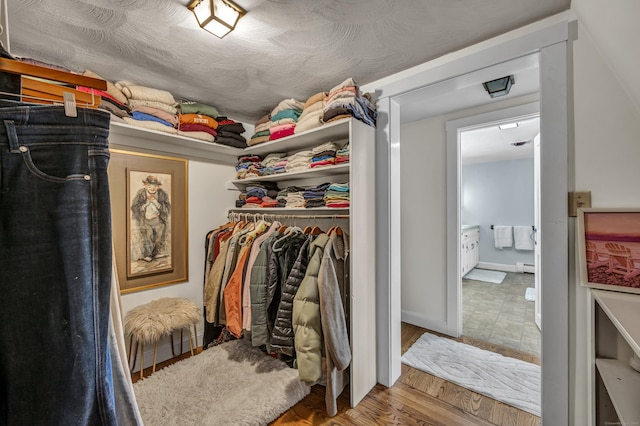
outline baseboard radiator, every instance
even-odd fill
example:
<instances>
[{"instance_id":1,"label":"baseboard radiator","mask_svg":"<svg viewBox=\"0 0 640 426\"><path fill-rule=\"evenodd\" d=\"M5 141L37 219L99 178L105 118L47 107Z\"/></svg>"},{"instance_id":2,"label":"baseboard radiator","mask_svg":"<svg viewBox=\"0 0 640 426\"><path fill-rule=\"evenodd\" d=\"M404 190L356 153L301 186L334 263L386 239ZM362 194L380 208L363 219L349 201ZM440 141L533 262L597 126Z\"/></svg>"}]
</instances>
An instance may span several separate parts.
<instances>
[{"instance_id":1,"label":"baseboard radiator","mask_svg":"<svg viewBox=\"0 0 640 426\"><path fill-rule=\"evenodd\" d=\"M524 273L535 273L535 268L534 264L525 263L521 262L517 262L516 264L516 268L517 272Z\"/></svg>"}]
</instances>

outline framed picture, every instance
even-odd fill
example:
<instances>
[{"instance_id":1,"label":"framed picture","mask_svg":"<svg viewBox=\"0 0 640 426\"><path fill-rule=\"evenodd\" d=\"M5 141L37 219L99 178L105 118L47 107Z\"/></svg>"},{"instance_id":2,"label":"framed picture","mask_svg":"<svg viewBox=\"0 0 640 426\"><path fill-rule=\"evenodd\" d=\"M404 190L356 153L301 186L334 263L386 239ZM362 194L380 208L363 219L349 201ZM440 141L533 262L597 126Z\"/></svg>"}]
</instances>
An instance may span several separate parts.
<instances>
[{"instance_id":1,"label":"framed picture","mask_svg":"<svg viewBox=\"0 0 640 426\"><path fill-rule=\"evenodd\" d=\"M118 276L122 294L149 288L188 281L187 207L188 203L188 161L184 159L112 149L109 167L109 181L111 197L113 240Z\"/></svg>"},{"instance_id":2,"label":"framed picture","mask_svg":"<svg viewBox=\"0 0 640 426\"><path fill-rule=\"evenodd\" d=\"M581 284L588 287L640 294L640 209L604 209L590 208L578 210L578 243Z\"/></svg>"}]
</instances>

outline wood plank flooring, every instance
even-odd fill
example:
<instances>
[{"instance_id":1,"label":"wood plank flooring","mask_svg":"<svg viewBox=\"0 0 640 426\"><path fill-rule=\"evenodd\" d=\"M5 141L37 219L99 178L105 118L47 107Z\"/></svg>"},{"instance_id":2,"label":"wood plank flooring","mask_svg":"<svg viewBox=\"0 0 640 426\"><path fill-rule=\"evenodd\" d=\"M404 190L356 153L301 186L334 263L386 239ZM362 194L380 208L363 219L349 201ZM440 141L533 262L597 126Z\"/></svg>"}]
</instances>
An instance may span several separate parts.
<instances>
[{"instance_id":1,"label":"wood plank flooring","mask_svg":"<svg viewBox=\"0 0 640 426\"><path fill-rule=\"evenodd\" d=\"M313 386L310 394L273 422L270 425L361 425L365 426L392 425L439 425L443 426L472 425L495 425L538 426L542 423L538 417L403 364L400 379L390 388L377 384L355 409L350 407L348 388L338 399L338 414L334 417L329 417L325 412L324 386ZM467 338L456 340L540 365L539 357ZM402 352L404 353L426 330L406 323L402 323ZM183 355L157 365L159 369L190 356L188 352ZM145 378L151 372L149 368L144 371ZM139 374L134 374L133 382L138 380Z\"/></svg>"},{"instance_id":2,"label":"wood plank flooring","mask_svg":"<svg viewBox=\"0 0 640 426\"><path fill-rule=\"evenodd\" d=\"M540 426L540 418L533 415L403 364L401 378L390 389L378 384L356 408L350 408L349 403L348 389L338 398L338 414L334 417L327 416L324 407L324 387L314 386L310 394L275 421L271 425L289 425L293 424L310 425L437 425L449 426L458 425L497 425ZM456 340L529 362L540 364L540 357L466 338ZM403 322L402 327L402 352L404 353L426 330Z\"/></svg>"}]
</instances>

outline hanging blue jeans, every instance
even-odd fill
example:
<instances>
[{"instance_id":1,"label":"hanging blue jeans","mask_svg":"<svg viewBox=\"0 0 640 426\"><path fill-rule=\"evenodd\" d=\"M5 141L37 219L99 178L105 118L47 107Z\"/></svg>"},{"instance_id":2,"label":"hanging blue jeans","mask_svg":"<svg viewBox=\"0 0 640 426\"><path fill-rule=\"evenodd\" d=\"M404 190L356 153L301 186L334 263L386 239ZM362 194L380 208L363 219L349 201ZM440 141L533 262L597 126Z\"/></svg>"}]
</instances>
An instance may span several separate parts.
<instances>
[{"instance_id":1,"label":"hanging blue jeans","mask_svg":"<svg viewBox=\"0 0 640 426\"><path fill-rule=\"evenodd\" d=\"M109 116L100 110L78 109L78 118L66 117L62 107L29 105L1 100L0 105L0 425L116 425L108 334L111 275L111 232L109 190L107 181Z\"/></svg>"}]
</instances>

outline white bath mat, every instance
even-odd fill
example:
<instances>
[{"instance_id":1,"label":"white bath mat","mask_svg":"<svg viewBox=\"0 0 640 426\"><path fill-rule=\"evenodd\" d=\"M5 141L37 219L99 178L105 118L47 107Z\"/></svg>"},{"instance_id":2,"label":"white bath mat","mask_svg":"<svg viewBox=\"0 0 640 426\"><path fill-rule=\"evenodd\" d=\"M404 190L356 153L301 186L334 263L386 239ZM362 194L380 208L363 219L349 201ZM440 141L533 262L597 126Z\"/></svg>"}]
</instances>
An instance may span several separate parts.
<instances>
[{"instance_id":1,"label":"white bath mat","mask_svg":"<svg viewBox=\"0 0 640 426\"><path fill-rule=\"evenodd\" d=\"M440 337L429 333L424 333L402 357L402 363L471 390L533 414L539 417L541 412L541 370L540 366L485 350L449 339Z\"/></svg>"},{"instance_id":2,"label":"white bath mat","mask_svg":"<svg viewBox=\"0 0 640 426\"><path fill-rule=\"evenodd\" d=\"M472 270L463 277L466 279L493 283L496 284L501 284L506 276L506 272L481 269L475 268Z\"/></svg>"}]
</instances>

